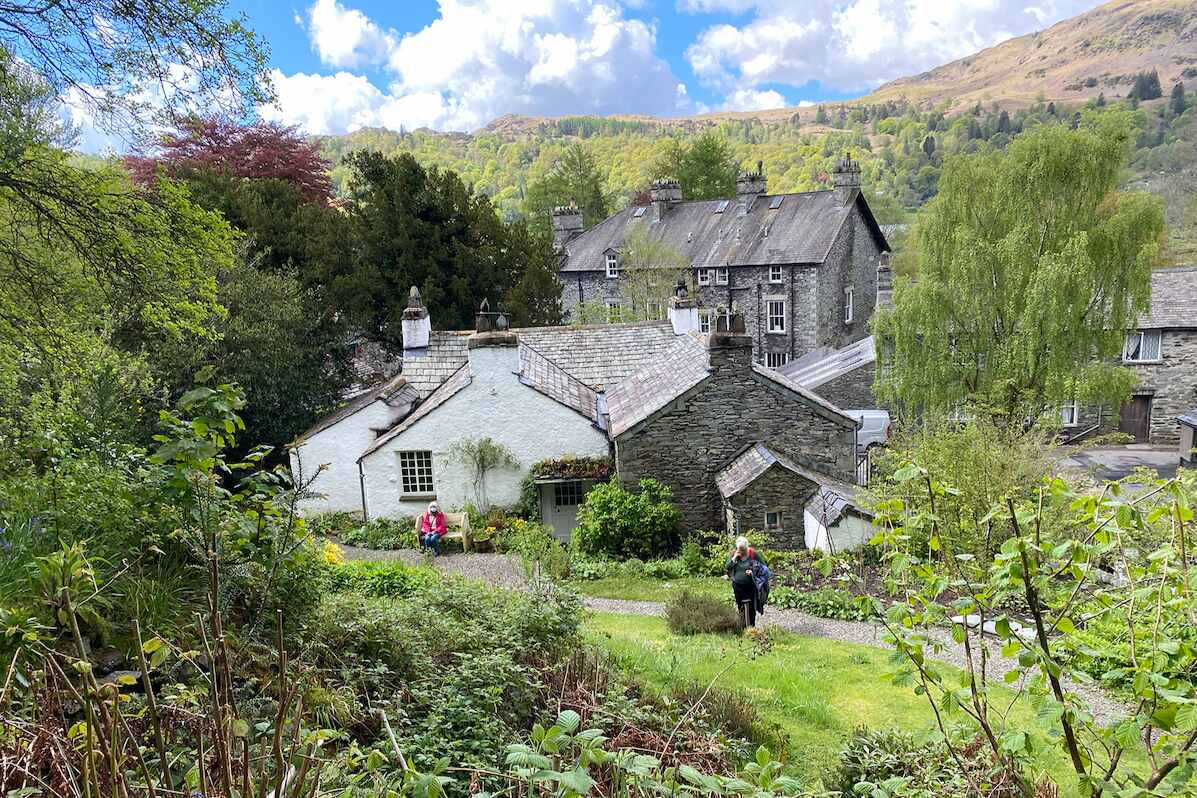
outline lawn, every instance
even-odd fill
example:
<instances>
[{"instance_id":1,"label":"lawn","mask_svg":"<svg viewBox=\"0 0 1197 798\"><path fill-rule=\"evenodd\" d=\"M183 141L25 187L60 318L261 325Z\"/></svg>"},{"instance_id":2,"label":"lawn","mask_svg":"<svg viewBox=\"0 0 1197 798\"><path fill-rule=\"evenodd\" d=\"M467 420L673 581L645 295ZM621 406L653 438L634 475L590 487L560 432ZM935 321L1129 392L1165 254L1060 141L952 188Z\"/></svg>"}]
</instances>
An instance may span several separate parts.
<instances>
[{"instance_id":1,"label":"lawn","mask_svg":"<svg viewBox=\"0 0 1197 798\"><path fill-rule=\"evenodd\" d=\"M730 595L730 588L726 580L718 577L683 577L675 579L662 579L639 575L628 575L621 574L593 580L570 579L569 585L586 596L600 598L666 602L677 592L684 589L707 594Z\"/></svg>"},{"instance_id":2,"label":"lawn","mask_svg":"<svg viewBox=\"0 0 1197 798\"><path fill-rule=\"evenodd\" d=\"M855 725L864 724L874 728L895 727L915 732L934 728L934 717L924 697L916 696L911 688L894 686L889 680L894 667L883 649L773 631L773 649L750 661L748 646L735 637L708 635L685 637L670 634L662 618L595 613L586 622L587 637L618 656L649 685L658 688L695 681L707 684L727 668L721 683L749 694L765 717L781 725L791 738L789 759L803 778L816 779L834 765L842 746ZM1065 794L1072 794L1073 782L1063 757L1045 752L1044 765L1057 776ZM1013 716L1022 728L1036 727L1030 706L1017 706ZM1009 701L1014 694L1000 687L997 694Z\"/></svg>"}]
</instances>

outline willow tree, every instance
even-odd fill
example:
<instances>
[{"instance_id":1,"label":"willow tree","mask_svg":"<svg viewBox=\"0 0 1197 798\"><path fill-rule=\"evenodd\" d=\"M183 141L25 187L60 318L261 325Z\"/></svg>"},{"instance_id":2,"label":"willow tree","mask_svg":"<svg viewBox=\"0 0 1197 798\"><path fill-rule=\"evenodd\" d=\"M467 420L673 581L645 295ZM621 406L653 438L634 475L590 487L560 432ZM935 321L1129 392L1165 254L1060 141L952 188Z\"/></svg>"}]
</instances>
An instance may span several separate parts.
<instances>
[{"instance_id":1,"label":"willow tree","mask_svg":"<svg viewBox=\"0 0 1197 798\"><path fill-rule=\"evenodd\" d=\"M1116 191L1119 173L1127 158L1131 139L1125 117L1107 114L1074 131L1063 125L1045 125L1017 136L1005 152L989 151L950 158L945 164L938 195L927 207L916 227L917 279L897 284L894 309L876 315L875 330L882 340L887 366L879 370L878 393L901 408L933 413L969 406L1010 422L1014 430L1062 402L1119 404L1132 390L1135 375L1117 364L1125 334L1150 301L1150 274L1164 223L1160 201L1146 194Z\"/></svg>"},{"instance_id":2,"label":"willow tree","mask_svg":"<svg viewBox=\"0 0 1197 798\"><path fill-rule=\"evenodd\" d=\"M621 291L631 304L631 308L625 310L625 317L651 320L663 318L671 296L679 279L684 279L688 272L688 263L684 256L663 242L651 237L645 224L641 223L633 226L629 231L620 250Z\"/></svg>"}]
</instances>

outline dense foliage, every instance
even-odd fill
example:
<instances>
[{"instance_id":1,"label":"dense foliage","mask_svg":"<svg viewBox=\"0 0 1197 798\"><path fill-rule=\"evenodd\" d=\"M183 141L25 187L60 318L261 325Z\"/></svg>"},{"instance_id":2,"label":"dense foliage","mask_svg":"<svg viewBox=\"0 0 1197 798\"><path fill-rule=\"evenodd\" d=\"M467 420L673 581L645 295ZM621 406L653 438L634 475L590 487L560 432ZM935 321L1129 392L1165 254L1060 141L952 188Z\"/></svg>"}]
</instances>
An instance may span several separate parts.
<instances>
[{"instance_id":1,"label":"dense foliage","mask_svg":"<svg viewBox=\"0 0 1197 798\"><path fill-rule=\"evenodd\" d=\"M647 560L675 551L678 544L679 511L674 503L671 489L656 480L647 477L639 482L639 491L624 489L616 479L593 486L578 511L578 525L574 533L575 544L579 551L588 554Z\"/></svg>"}]
</instances>

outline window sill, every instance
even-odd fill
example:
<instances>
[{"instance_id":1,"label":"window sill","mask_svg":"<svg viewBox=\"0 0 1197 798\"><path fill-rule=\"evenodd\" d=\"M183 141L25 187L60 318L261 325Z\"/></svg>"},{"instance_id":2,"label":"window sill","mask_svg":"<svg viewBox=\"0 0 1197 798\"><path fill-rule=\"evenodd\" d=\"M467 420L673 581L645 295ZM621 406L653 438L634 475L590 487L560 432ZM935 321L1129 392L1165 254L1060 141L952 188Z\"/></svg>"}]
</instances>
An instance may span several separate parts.
<instances>
[{"instance_id":1,"label":"window sill","mask_svg":"<svg viewBox=\"0 0 1197 798\"><path fill-rule=\"evenodd\" d=\"M1122 362L1126 365L1158 365L1163 364L1164 360L1161 358L1158 359L1144 360L1125 360Z\"/></svg>"},{"instance_id":2,"label":"window sill","mask_svg":"<svg viewBox=\"0 0 1197 798\"><path fill-rule=\"evenodd\" d=\"M437 499L437 493L404 493L399 496L400 501L432 501Z\"/></svg>"},{"instance_id":3,"label":"window sill","mask_svg":"<svg viewBox=\"0 0 1197 798\"><path fill-rule=\"evenodd\" d=\"M767 330L766 333L768 335L785 335L787 331L783 330Z\"/></svg>"}]
</instances>

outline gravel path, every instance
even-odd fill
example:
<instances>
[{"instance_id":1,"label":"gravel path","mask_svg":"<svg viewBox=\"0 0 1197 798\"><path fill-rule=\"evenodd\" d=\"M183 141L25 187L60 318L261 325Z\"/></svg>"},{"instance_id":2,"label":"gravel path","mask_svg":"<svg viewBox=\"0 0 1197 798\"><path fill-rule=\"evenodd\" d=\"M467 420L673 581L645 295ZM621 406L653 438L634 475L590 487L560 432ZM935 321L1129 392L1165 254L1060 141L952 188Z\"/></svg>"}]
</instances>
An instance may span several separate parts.
<instances>
[{"instance_id":1,"label":"gravel path","mask_svg":"<svg viewBox=\"0 0 1197 798\"><path fill-rule=\"evenodd\" d=\"M523 589L527 583L518 557L500 554L453 554L432 558L413 550L380 551L340 545L347 560L400 560L412 566L427 562L442 572L457 574L508 589ZM800 635L818 637L888 649L881 626L870 622L837 620L821 618L796 610L769 608L762 617L762 625L785 630ZM1106 692L1092 685L1074 683L1066 686L1084 700L1097 721L1105 724L1125 716L1127 708ZM587 597L584 604L590 611L645 616L664 616L664 604L657 602ZM986 637L982 642L988 649L987 674L991 681L1002 684L1004 674L1016 666L1015 660L1000 655L1000 645ZM963 669L966 665L963 646L955 643L946 630L935 635L944 646L937 652L927 652L935 659ZM974 657L978 639L974 633Z\"/></svg>"}]
</instances>

